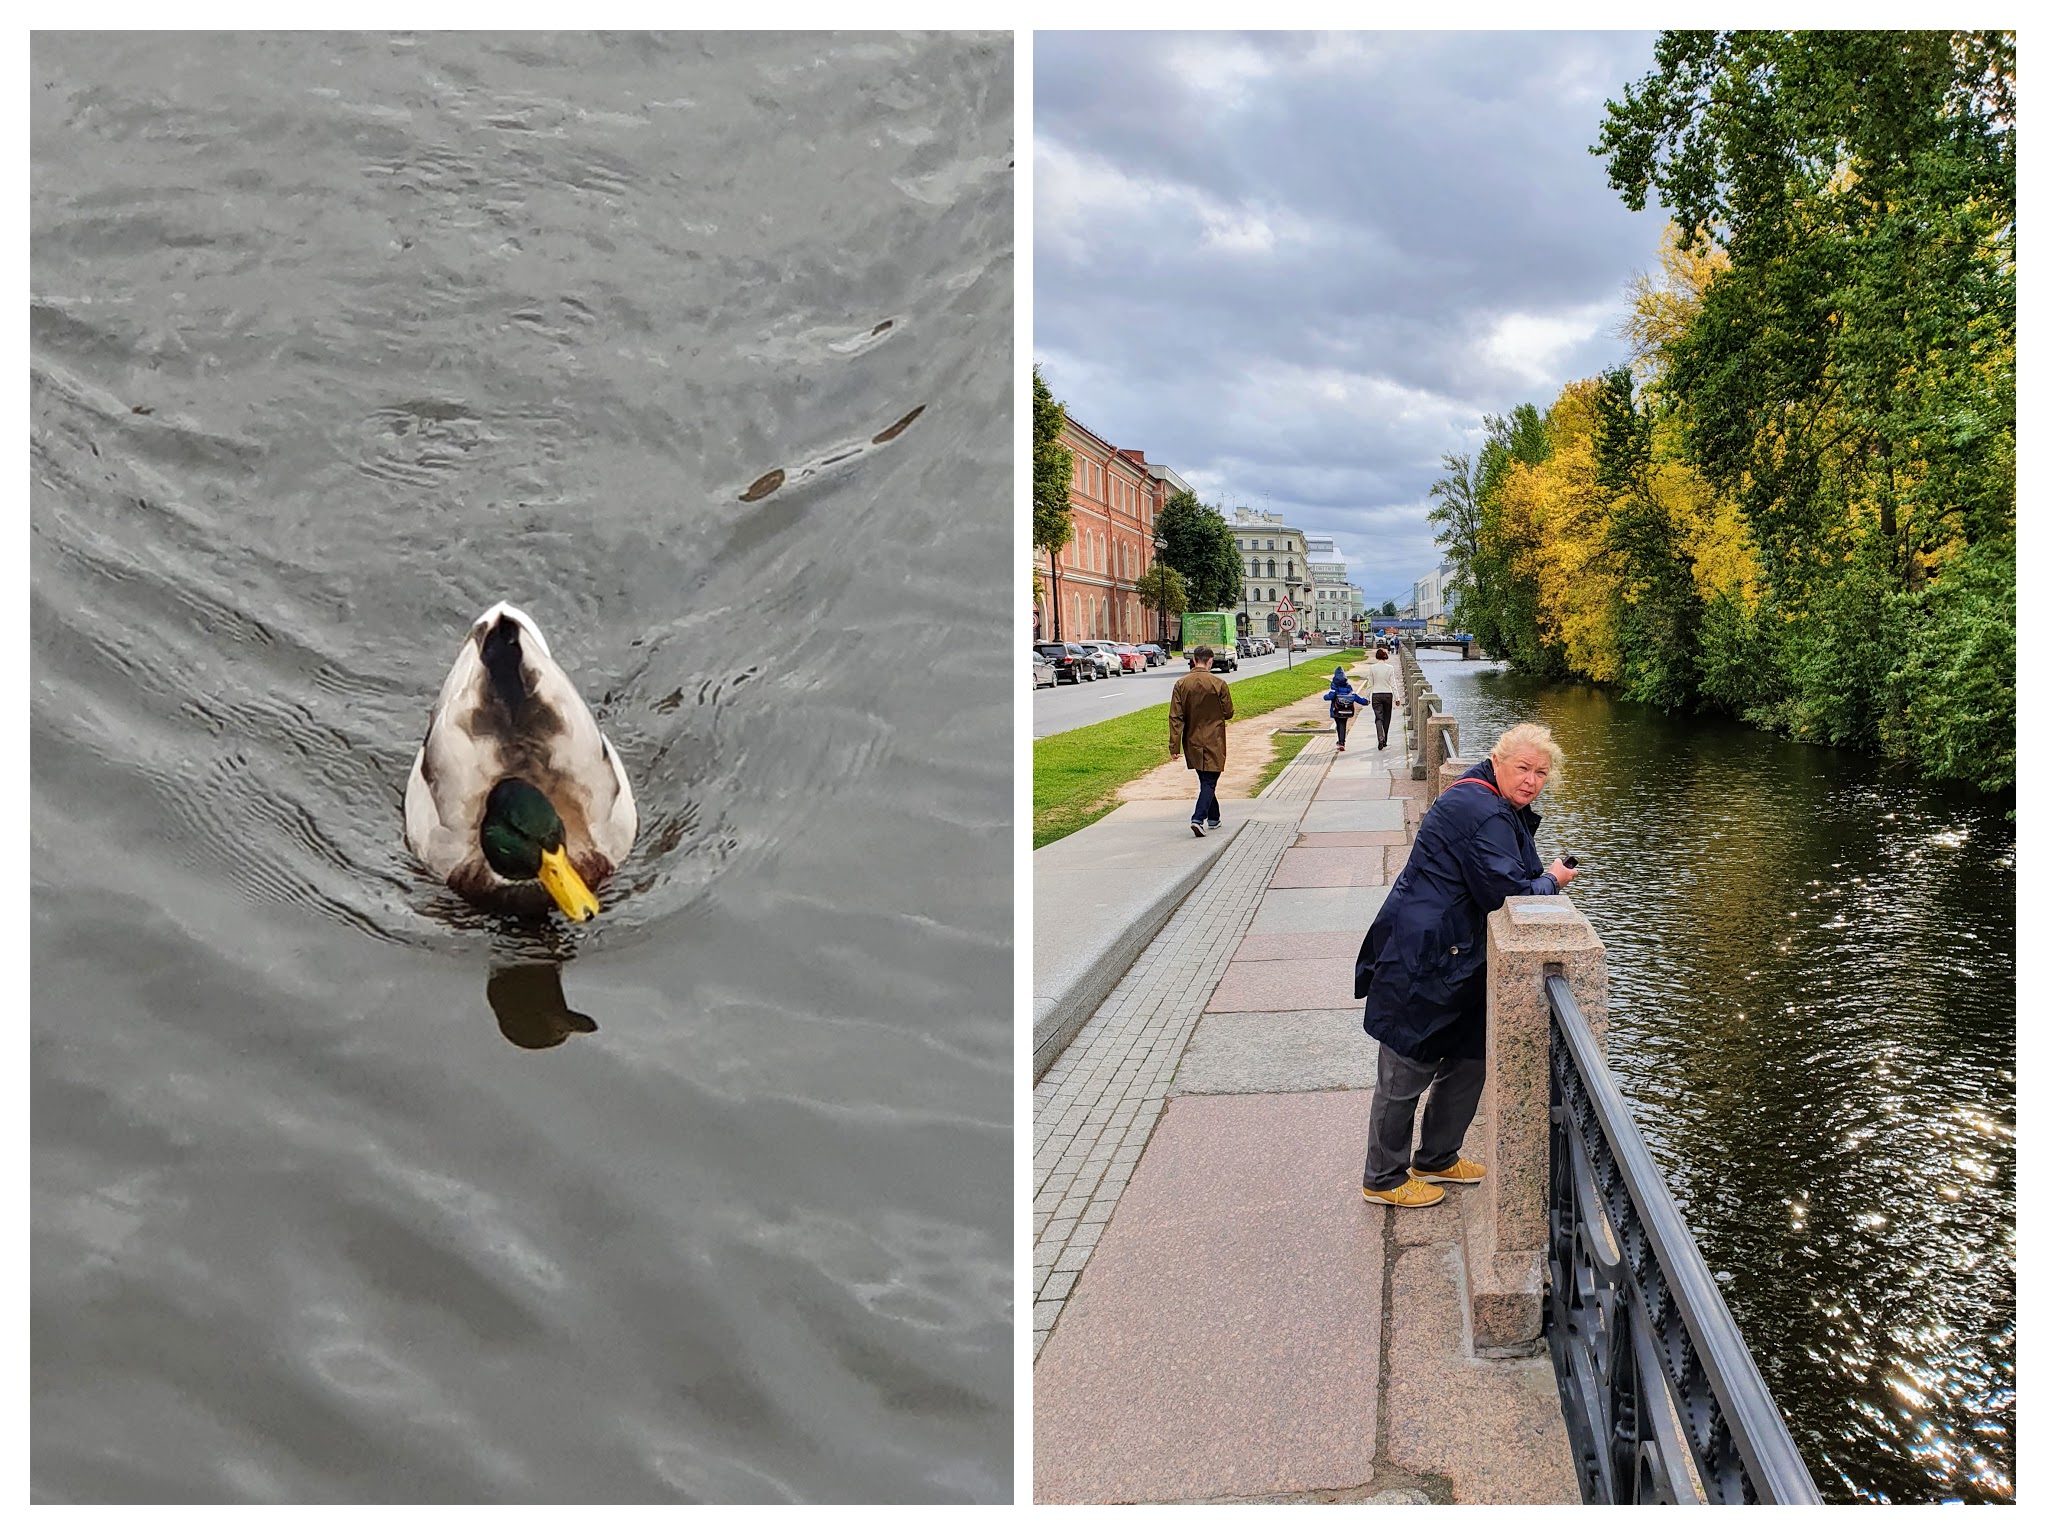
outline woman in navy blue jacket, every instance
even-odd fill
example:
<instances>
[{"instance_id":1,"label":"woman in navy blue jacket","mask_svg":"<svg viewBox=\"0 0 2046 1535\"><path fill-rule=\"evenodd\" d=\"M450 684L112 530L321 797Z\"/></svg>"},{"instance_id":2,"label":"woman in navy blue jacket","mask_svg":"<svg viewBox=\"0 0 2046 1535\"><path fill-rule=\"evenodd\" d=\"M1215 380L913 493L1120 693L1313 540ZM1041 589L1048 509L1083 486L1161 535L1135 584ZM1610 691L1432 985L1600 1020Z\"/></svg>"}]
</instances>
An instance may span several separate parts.
<instances>
[{"instance_id":1,"label":"woman in navy blue jacket","mask_svg":"<svg viewBox=\"0 0 2046 1535\"><path fill-rule=\"evenodd\" d=\"M1510 895L1555 894L1576 874L1559 860L1543 869L1533 838L1542 818L1530 808L1562 756L1546 727L1521 723L1503 734L1490 755L1441 792L1418 827L1408 860L1364 939L1356 964L1356 995L1366 999L1363 1028L1379 1043L1378 1077L1371 1110L1370 1144L1363 1181L1366 1200L1412 1208L1441 1200L1440 1183L1476 1184L1486 1168L1459 1155L1485 1080L1486 919ZM1416 1104L1432 1083L1418 1151L1412 1148Z\"/></svg>"}]
</instances>

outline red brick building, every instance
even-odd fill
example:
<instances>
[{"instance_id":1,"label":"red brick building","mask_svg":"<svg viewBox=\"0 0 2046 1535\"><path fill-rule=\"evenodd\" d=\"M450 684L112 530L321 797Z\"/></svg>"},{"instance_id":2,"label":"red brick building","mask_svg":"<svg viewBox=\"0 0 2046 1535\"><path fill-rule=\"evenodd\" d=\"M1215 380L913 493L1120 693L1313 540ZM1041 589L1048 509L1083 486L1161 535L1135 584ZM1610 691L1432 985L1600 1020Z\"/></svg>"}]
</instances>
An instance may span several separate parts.
<instances>
[{"instance_id":1,"label":"red brick building","mask_svg":"<svg viewBox=\"0 0 2046 1535\"><path fill-rule=\"evenodd\" d=\"M1070 499L1074 537L1053 559L1044 548L1032 551L1043 593L1034 607L1036 639L1155 641L1159 636L1158 614L1140 604L1133 585L1152 563L1155 518L1171 488L1146 463L1143 451L1117 448L1069 417L1060 441L1073 455Z\"/></svg>"}]
</instances>

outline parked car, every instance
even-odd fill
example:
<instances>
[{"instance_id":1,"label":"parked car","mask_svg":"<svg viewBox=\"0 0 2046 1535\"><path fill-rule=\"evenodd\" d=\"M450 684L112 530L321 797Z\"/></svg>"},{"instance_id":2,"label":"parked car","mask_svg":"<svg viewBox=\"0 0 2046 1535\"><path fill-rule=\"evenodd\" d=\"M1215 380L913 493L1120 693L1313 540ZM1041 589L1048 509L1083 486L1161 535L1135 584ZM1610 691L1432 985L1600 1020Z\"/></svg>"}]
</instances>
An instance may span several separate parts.
<instances>
[{"instance_id":1,"label":"parked car","mask_svg":"<svg viewBox=\"0 0 2046 1535\"><path fill-rule=\"evenodd\" d=\"M1147 669L1165 664L1167 657L1165 651L1156 644L1146 643L1135 647L1143 655Z\"/></svg>"},{"instance_id":2,"label":"parked car","mask_svg":"<svg viewBox=\"0 0 2046 1535\"><path fill-rule=\"evenodd\" d=\"M1040 642L1034 648L1036 652L1052 663L1058 681L1078 683L1094 680L1100 673L1099 664L1091 653L1077 645L1060 642Z\"/></svg>"},{"instance_id":3,"label":"parked car","mask_svg":"<svg viewBox=\"0 0 2046 1535\"><path fill-rule=\"evenodd\" d=\"M1117 650L1104 641L1079 641L1080 647L1095 656L1102 676L1118 676L1126 669Z\"/></svg>"},{"instance_id":4,"label":"parked car","mask_svg":"<svg viewBox=\"0 0 2046 1535\"><path fill-rule=\"evenodd\" d=\"M1028 653L1034 688L1041 687L1056 687L1058 677L1056 666L1038 650L1033 648Z\"/></svg>"},{"instance_id":5,"label":"parked car","mask_svg":"<svg viewBox=\"0 0 2046 1535\"><path fill-rule=\"evenodd\" d=\"M1148 660L1143 654L1139 646L1131 643L1124 642L1115 644L1111 647L1121 659L1127 672L1140 672L1148 668Z\"/></svg>"}]
</instances>

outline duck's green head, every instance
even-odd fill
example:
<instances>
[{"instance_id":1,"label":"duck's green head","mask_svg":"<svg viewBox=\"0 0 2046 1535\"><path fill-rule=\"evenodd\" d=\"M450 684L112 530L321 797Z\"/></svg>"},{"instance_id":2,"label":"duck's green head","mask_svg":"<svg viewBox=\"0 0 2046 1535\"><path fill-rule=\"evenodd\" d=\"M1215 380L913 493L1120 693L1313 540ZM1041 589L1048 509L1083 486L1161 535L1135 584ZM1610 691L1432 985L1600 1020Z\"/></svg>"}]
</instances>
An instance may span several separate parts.
<instances>
[{"instance_id":1,"label":"duck's green head","mask_svg":"<svg viewBox=\"0 0 2046 1535\"><path fill-rule=\"evenodd\" d=\"M569 920L582 921L599 912L600 904L565 856L563 822L547 797L531 784L516 778L499 781L489 795L480 835L486 861L495 872L507 880L539 880Z\"/></svg>"}]
</instances>

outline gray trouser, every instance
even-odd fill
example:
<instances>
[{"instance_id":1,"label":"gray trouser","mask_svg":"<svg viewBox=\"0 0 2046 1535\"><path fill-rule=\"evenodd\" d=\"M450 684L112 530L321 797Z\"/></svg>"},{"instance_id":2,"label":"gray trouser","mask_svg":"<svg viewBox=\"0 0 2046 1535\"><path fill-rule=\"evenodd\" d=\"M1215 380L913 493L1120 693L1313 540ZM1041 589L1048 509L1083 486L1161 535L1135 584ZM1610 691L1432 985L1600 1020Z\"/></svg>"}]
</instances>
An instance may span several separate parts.
<instances>
[{"instance_id":1,"label":"gray trouser","mask_svg":"<svg viewBox=\"0 0 2046 1535\"><path fill-rule=\"evenodd\" d=\"M1487 1073L1484 1059L1423 1061L1401 1055L1379 1043L1378 1072L1370 1114L1368 1155L1362 1181L1365 1187L1381 1192L1396 1188L1407 1179L1409 1167L1438 1172L1454 1164L1477 1107ZM1416 1103L1432 1082L1433 1087L1421 1124L1420 1150L1412 1150Z\"/></svg>"}]
</instances>

